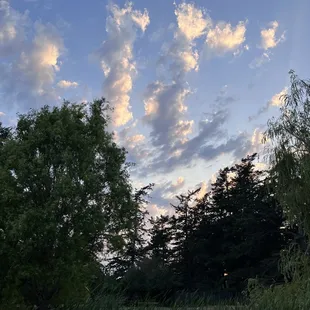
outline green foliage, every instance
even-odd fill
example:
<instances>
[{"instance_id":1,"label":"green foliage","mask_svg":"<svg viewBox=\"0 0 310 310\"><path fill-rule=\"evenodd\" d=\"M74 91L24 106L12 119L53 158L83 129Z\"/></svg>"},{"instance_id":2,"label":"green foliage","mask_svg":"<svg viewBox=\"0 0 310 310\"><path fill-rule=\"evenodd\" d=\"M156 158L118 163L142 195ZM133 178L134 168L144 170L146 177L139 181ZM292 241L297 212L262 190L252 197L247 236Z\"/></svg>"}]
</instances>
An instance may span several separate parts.
<instances>
[{"instance_id":1,"label":"green foliage","mask_svg":"<svg viewBox=\"0 0 310 310\"><path fill-rule=\"evenodd\" d=\"M258 284L250 288L251 309L310 309L309 279L310 271L309 248L310 226L309 198L308 191L310 183L310 86L309 82L299 79L294 72L290 70L291 84L287 94L282 98L283 104L279 118L271 120L268 124L268 129L265 134L265 141L270 141L271 145L270 154L271 172L271 186L274 190L277 198L282 205L292 228L293 242L288 248L283 250L281 256L280 269L284 276L286 284L273 286L267 289Z\"/></svg>"},{"instance_id":2,"label":"green foliage","mask_svg":"<svg viewBox=\"0 0 310 310\"><path fill-rule=\"evenodd\" d=\"M307 190L310 184L310 86L309 82L299 79L294 72L290 70L291 84L287 94L282 97L283 105L279 119L272 119L268 124L268 129L265 134L265 141L271 141L271 146L270 155L272 184L278 199L285 210L290 222L299 226L301 234L310 235L310 215L309 208L310 200ZM304 244L304 250L306 250L306 244Z\"/></svg>"},{"instance_id":3,"label":"green foliage","mask_svg":"<svg viewBox=\"0 0 310 310\"><path fill-rule=\"evenodd\" d=\"M106 130L108 120L107 116L108 108L103 100L97 100L88 106L65 103L59 108L55 107L51 109L47 107L20 116L15 130L11 132L1 127L0 170L0 233L1 242L0 247L1 273L0 302L11 303L11 308L22 302L26 305L36 305L44 309L50 304L61 304L69 300L84 301L89 295L87 288L94 270L98 270L99 253L103 250L103 245L111 242L113 236L127 226L127 215L132 213L131 189L125 163L125 150L118 148L113 141L113 137Z\"/></svg>"}]
</instances>

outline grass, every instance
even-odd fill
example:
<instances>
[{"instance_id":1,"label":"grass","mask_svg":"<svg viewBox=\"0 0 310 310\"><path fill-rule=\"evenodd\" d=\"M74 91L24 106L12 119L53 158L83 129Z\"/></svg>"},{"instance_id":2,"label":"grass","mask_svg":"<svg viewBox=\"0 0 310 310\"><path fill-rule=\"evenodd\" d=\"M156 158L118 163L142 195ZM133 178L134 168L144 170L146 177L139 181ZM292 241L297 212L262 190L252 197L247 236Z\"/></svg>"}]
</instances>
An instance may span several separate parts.
<instances>
[{"instance_id":1,"label":"grass","mask_svg":"<svg viewBox=\"0 0 310 310\"><path fill-rule=\"evenodd\" d=\"M223 302L216 305L210 304L205 300L197 300L193 303L189 304L184 304L177 302L169 307L163 307L153 302L141 302L136 305L131 307L123 306L123 302L122 298L117 299L115 296L106 296L104 297L98 298L95 300L88 300L85 304L81 305L74 306L66 309L71 310L142 310L146 309L151 310L209 310L237 310L246 309L245 306L240 305L234 305L228 304Z\"/></svg>"}]
</instances>

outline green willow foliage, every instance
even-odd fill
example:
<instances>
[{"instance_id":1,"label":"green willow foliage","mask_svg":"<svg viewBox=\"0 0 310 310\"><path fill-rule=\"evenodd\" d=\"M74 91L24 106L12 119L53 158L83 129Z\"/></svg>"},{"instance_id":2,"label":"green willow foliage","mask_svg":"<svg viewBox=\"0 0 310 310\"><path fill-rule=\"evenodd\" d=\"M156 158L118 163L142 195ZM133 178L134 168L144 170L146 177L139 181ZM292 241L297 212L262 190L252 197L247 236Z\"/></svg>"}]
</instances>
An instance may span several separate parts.
<instances>
[{"instance_id":1,"label":"green willow foliage","mask_svg":"<svg viewBox=\"0 0 310 310\"><path fill-rule=\"evenodd\" d=\"M267 309L280 310L301 309L305 310L310 308L310 296L309 292L310 284L309 278L310 270L309 248L310 226L310 211L309 207L310 201L309 195L310 175L310 82L298 78L294 71L290 71L291 84L286 95L282 97L283 104L279 118L269 121L264 140L270 142L271 185L289 221L290 226L295 226L294 237L289 247L282 250L280 265L280 270L284 276L285 284L265 288L256 283L250 290L250 309Z\"/></svg>"},{"instance_id":2,"label":"green willow foliage","mask_svg":"<svg viewBox=\"0 0 310 310\"><path fill-rule=\"evenodd\" d=\"M271 145L270 160L272 169L271 174L276 195L292 224L297 224L302 232L300 233L310 236L310 197L308 191L310 184L310 86L309 82L298 78L294 71L290 71L291 84L287 94L282 97L283 105L281 108L281 113L279 119L273 119L268 122L268 129L265 134L265 141L270 141Z\"/></svg>"}]
</instances>

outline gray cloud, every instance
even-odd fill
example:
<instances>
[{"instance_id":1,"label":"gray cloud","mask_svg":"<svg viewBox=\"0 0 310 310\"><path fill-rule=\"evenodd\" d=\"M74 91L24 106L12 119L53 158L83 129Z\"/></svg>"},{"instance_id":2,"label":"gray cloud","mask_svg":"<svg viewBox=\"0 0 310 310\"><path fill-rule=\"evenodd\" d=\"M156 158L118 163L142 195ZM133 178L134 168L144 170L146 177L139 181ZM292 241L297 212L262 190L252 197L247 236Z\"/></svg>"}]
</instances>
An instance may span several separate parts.
<instances>
[{"instance_id":1,"label":"gray cloud","mask_svg":"<svg viewBox=\"0 0 310 310\"><path fill-rule=\"evenodd\" d=\"M175 14L177 18L177 25L172 28L174 32L174 38L169 44L165 43L158 61L160 69L166 68L168 82L156 81L148 85L144 95L145 115L143 121L150 126L151 130L150 134L152 146L156 148L155 155L140 170L139 174L162 172L171 172L177 167L194 165L196 159L212 160L222 153L230 153L234 154L241 153L247 143L247 137L244 135L228 138L223 126L227 120L229 115L226 108L238 99L228 94L225 86L216 98L212 107L215 112L208 115L208 120L199 121L199 133L189 139L195 122L186 118L187 107L184 100L192 93L186 79L187 74L192 71L198 71L199 54L195 44L197 39L207 34L213 29L212 36L212 42L216 40L218 35L220 41L216 41L218 45L236 50L245 41L245 23L239 23L235 30L228 24L222 29L212 27L212 21L205 11L196 7L192 4L183 3L176 7ZM226 37L224 34L226 28L230 31Z\"/></svg>"},{"instance_id":2,"label":"gray cloud","mask_svg":"<svg viewBox=\"0 0 310 310\"><path fill-rule=\"evenodd\" d=\"M189 167L195 164L198 159L202 159L208 161L214 160L218 156L223 153L230 153L238 159L245 155L251 144L249 135L244 134L240 134L234 137L227 138L227 133L223 128L223 124L227 121L229 114L227 110L219 110L209 115L209 119L199 122L199 131L197 135L174 148L170 150L170 153L162 152L158 157L154 158L152 163L147 167L143 167L141 174L145 173L145 169L148 173L157 172L170 172L178 167L185 166Z\"/></svg>"},{"instance_id":3,"label":"gray cloud","mask_svg":"<svg viewBox=\"0 0 310 310\"><path fill-rule=\"evenodd\" d=\"M204 35L209 24L209 19L203 10L195 7L194 4L189 4L183 3L176 6L175 12L177 24L174 28L170 27L174 32L173 40L169 44L165 43L162 49L162 53L158 60L158 65L162 68L167 68L166 74L169 77L168 82L156 81L149 84L144 95L145 113L144 121L151 127L151 142L155 147L167 150L176 147L184 142L192 131L194 121L186 119L186 114L187 108L184 101L191 92L185 78L188 72L197 71L198 67L199 54L195 47L195 40Z\"/></svg>"},{"instance_id":4,"label":"gray cloud","mask_svg":"<svg viewBox=\"0 0 310 310\"><path fill-rule=\"evenodd\" d=\"M154 189L150 195L151 199L150 200L151 203L156 205L158 207L165 207L165 209L170 208L171 204L176 203L177 199L176 200L176 195L180 194L185 184L185 181L183 177L179 177L176 181L177 182L167 181L163 181L157 184L155 184Z\"/></svg>"},{"instance_id":5,"label":"gray cloud","mask_svg":"<svg viewBox=\"0 0 310 310\"><path fill-rule=\"evenodd\" d=\"M260 108L256 114L249 117L249 121L252 121L258 118L263 114L267 112L270 108L275 107L281 107L284 103L284 97L287 95L288 89L287 87L284 87L280 92L275 94L264 106Z\"/></svg>"}]
</instances>

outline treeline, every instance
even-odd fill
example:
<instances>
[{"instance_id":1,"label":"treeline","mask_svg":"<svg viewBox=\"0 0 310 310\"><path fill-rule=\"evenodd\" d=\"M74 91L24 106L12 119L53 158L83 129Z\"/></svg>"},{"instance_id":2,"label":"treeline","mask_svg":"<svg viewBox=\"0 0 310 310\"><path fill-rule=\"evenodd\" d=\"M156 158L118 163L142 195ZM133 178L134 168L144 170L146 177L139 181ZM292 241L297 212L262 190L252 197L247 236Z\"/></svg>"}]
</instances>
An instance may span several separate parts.
<instances>
[{"instance_id":1,"label":"treeline","mask_svg":"<svg viewBox=\"0 0 310 310\"><path fill-rule=\"evenodd\" d=\"M269 185L269 173L255 169L255 162L256 153L243 159L239 164L219 171L216 182L212 184L211 190L198 200L197 196L198 190L177 197L179 202L174 207L175 214L171 216L161 216L151 220L152 227L149 231L150 238L149 242L143 242L145 231L142 220L135 227L121 253L111 260L110 265L112 275L117 275L126 290L128 297L142 299L149 298L162 301L168 298L178 298L186 292L221 299L237 297L246 289L248 278L258 278L267 285L283 282L283 278L278 270L278 264L281 250L292 240L292 233L297 233L294 229L286 224L284 214Z\"/></svg>"},{"instance_id":2,"label":"treeline","mask_svg":"<svg viewBox=\"0 0 310 310\"><path fill-rule=\"evenodd\" d=\"M268 171L257 170L255 163L257 154L249 155L233 166L220 170L214 183L203 197L198 196L199 189L177 196L178 203L173 206L174 215L147 219L147 205L154 183L139 189L132 188L124 149L117 146L107 129L110 109L103 98L85 106L66 102L60 107L46 107L20 116L16 128L0 127L0 309L47 309L64 308L109 296L121 299L124 305L144 300L156 301L162 304L170 304L183 299L185 303L196 297L216 300L241 299L257 308L264 295L266 300L279 300L278 292L308 276L310 219L308 190L310 181L310 85L291 72L291 90L284 98L279 118L268 123L265 139L270 145ZM263 287L282 288L268 291Z\"/></svg>"}]
</instances>

